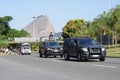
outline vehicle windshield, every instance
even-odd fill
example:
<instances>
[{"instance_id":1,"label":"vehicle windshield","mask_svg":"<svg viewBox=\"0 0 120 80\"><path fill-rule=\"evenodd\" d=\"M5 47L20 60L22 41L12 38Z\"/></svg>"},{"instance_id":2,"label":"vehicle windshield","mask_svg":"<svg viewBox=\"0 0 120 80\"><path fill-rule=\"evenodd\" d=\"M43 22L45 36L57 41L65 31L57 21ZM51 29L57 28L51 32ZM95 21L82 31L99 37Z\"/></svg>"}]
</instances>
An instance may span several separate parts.
<instances>
[{"instance_id":1,"label":"vehicle windshield","mask_svg":"<svg viewBox=\"0 0 120 80\"><path fill-rule=\"evenodd\" d=\"M47 46L60 46L59 43L55 42L49 42L48 41Z\"/></svg>"},{"instance_id":2,"label":"vehicle windshield","mask_svg":"<svg viewBox=\"0 0 120 80\"><path fill-rule=\"evenodd\" d=\"M29 49L31 47L28 45L22 45L21 48L24 49Z\"/></svg>"},{"instance_id":3,"label":"vehicle windshield","mask_svg":"<svg viewBox=\"0 0 120 80\"><path fill-rule=\"evenodd\" d=\"M79 45L90 44L91 45L95 45L100 44L98 42L93 39L79 39Z\"/></svg>"}]
</instances>

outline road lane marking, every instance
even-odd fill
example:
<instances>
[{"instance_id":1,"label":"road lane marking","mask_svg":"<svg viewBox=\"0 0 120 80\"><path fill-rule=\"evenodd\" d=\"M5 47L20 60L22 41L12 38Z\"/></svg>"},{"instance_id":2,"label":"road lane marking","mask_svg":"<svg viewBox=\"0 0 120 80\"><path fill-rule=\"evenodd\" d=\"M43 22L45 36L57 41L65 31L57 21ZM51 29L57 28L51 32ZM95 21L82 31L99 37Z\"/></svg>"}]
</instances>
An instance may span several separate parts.
<instances>
[{"instance_id":1,"label":"road lane marking","mask_svg":"<svg viewBox=\"0 0 120 80\"><path fill-rule=\"evenodd\" d=\"M92 66L100 67L107 68L114 68L115 69L119 67L113 66L103 65L99 65L93 64Z\"/></svg>"}]
</instances>

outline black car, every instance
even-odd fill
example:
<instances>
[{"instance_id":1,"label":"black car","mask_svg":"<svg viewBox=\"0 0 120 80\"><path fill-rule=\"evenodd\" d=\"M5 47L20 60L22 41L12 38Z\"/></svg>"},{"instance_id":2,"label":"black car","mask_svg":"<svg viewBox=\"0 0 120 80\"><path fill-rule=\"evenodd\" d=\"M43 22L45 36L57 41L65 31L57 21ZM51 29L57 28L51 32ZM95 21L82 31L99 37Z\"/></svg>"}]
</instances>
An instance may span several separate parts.
<instances>
[{"instance_id":1,"label":"black car","mask_svg":"<svg viewBox=\"0 0 120 80\"><path fill-rule=\"evenodd\" d=\"M82 60L95 59L99 59L101 61L105 61L106 51L106 50L103 46L93 39L88 37L80 37L78 38L67 38L64 40L63 51L64 56L65 60L69 60L71 56L72 57L79 59L77 60Z\"/></svg>"},{"instance_id":2,"label":"black car","mask_svg":"<svg viewBox=\"0 0 120 80\"><path fill-rule=\"evenodd\" d=\"M44 54L44 57L53 56L55 57L58 56L62 57L63 56L62 51L63 48L62 47L58 42L54 41L43 41L45 42L40 42L39 51L39 55L41 58Z\"/></svg>"}]
</instances>

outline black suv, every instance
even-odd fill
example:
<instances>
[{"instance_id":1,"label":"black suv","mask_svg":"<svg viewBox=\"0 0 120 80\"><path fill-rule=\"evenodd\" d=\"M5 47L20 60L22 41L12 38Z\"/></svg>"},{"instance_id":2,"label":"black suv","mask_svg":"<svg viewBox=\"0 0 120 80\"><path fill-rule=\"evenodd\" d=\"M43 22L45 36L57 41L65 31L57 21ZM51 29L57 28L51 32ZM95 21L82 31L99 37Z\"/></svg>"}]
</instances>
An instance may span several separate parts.
<instances>
[{"instance_id":1,"label":"black suv","mask_svg":"<svg viewBox=\"0 0 120 80\"><path fill-rule=\"evenodd\" d=\"M82 37L78 38L67 38L64 40L63 51L64 56L65 60L69 60L71 58L69 57L74 57L78 59L78 60L82 60L95 59L99 59L101 61L105 61L106 51L106 49L96 41L94 39L86 37Z\"/></svg>"},{"instance_id":2,"label":"black suv","mask_svg":"<svg viewBox=\"0 0 120 80\"><path fill-rule=\"evenodd\" d=\"M45 42L40 42L39 51L39 55L41 58L43 54L45 58L46 57L47 57L51 55L55 57L58 56L62 57L63 55L62 54L62 50L63 48L62 47L58 42L54 41L43 41Z\"/></svg>"}]
</instances>

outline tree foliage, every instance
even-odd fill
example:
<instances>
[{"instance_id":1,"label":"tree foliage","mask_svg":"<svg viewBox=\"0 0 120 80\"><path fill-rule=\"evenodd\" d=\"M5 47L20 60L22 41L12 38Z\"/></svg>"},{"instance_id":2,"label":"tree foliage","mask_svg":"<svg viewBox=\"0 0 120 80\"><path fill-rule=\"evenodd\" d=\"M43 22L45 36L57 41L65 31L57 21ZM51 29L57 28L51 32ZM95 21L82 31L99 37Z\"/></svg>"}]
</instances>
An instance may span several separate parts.
<instances>
[{"instance_id":1,"label":"tree foliage","mask_svg":"<svg viewBox=\"0 0 120 80\"><path fill-rule=\"evenodd\" d=\"M81 30L84 24L84 20L80 19L76 19L78 20L72 20L68 21L66 25L65 26L64 28L63 26L63 34L62 34L64 38L71 37L80 36L79 32L80 34L80 28Z\"/></svg>"},{"instance_id":2,"label":"tree foliage","mask_svg":"<svg viewBox=\"0 0 120 80\"><path fill-rule=\"evenodd\" d=\"M114 31L112 32L116 32L118 36L119 34L120 36L120 5L117 5L115 8L111 9L108 15L108 19L109 19L108 23L109 27Z\"/></svg>"},{"instance_id":3,"label":"tree foliage","mask_svg":"<svg viewBox=\"0 0 120 80\"><path fill-rule=\"evenodd\" d=\"M19 30L21 31L14 29L10 29L8 33L7 34L7 38L11 40L14 40L15 37L24 37L29 36L29 33L24 30Z\"/></svg>"},{"instance_id":4,"label":"tree foliage","mask_svg":"<svg viewBox=\"0 0 120 80\"><path fill-rule=\"evenodd\" d=\"M10 16L6 16L4 17L0 17L0 34L2 35L6 35L10 29L9 23L13 18Z\"/></svg>"},{"instance_id":5,"label":"tree foliage","mask_svg":"<svg viewBox=\"0 0 120 80\"><path fill-rule=\"evenodd\" d=\"M14 40L15 37L24 37L29 36L29 33L23 30L19 30L13 29L10 27L9 23L13 18L10 16L6 16L4 17L0 17L0 48L1 46L4 47L8 45L7 41L10 40Z\"/></svg>"},{"instance_id":6,"label":"tree foliage","mask_svg":"<svg viewBox=\"0 0 120 80\"><path fill-rule=\"evenodd\" d=\"M81 19L73 20L68 21L67 23L63 28L63 37L65 38L70 37L83 36L85 35L90 36L94 38L95 38L99 35L104 35L111 34L109 35L113 34L111 35L117 34L115 35L120 36L120 5L118 5L114 8L112 8L107 14L105 11L101 14L100 14L95 18L94 19L94 20L90 22L91 21L85 21Z\"/></svg>"}]
</instances>

